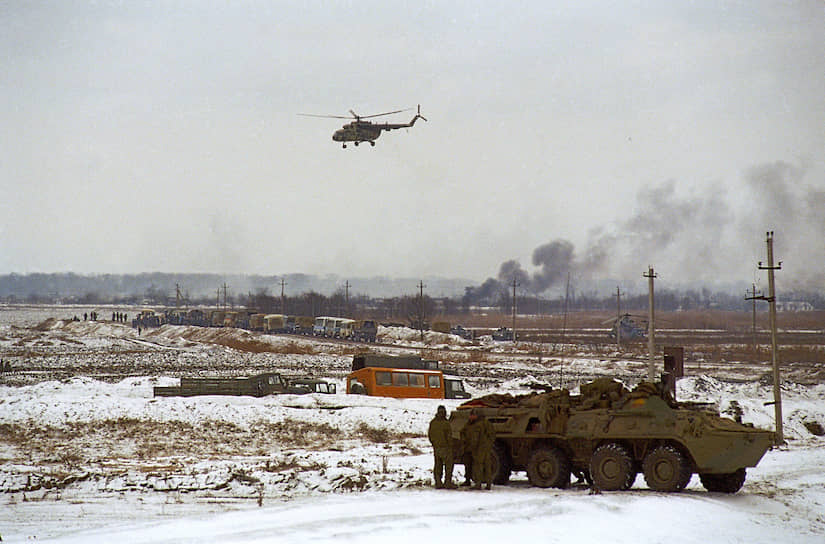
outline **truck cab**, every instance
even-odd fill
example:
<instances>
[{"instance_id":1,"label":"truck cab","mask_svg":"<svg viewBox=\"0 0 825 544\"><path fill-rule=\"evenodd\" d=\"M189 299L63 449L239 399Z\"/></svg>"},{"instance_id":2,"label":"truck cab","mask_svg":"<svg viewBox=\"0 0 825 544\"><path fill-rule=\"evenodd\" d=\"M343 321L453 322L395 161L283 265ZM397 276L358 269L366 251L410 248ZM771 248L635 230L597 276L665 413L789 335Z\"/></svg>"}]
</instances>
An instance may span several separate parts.
<instances>
[{"instance_id":1,"label":"truck cab","mask_svg":"<svg viewBox=\"0 0 825 544\"><path fill-rule=\"evenodd\" d=\"M470 394L464 388L462 380L455 378L450 378L444 377L444 386L445 398L450 399L470 399Z\"/></svg>"}]
</instances>

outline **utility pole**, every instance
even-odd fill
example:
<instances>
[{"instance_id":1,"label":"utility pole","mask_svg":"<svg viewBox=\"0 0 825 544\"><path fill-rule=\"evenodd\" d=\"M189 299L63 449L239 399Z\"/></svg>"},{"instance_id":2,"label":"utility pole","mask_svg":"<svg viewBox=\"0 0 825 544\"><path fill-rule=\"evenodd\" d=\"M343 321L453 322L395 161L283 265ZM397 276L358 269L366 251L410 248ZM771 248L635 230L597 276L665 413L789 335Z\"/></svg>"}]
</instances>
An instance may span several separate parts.
<instances>
[{"instance_id":1,"label":"utility pole","mask_svg":"<svg viewBox=\"0 0 825 544\"><path fill-rule=\"evenodd\" d=\"M285 287L286 283L284 278L282 278L280 282L281 288L281 314L285 316Z\"/></svg>"},{"instance_id":2,"label":"utility pole","mask_svg":"<svg viewBox=\"0 0 825 544\"><path fill-rule=\"evenodd\" d=\"M520 284L518 284L516 279L514 276L512 284L513 291L512 310L512 340L515 345L516 342L516 318L517 308L516 287Z\"/></svg>"},{"instance_id":3,"label":"utility pole","mask_svg":"<svg viewBox=\"0 0 825 544\"><path fill-rule=\"evenodd\" d=\"M224 310L226 310L227 304L227 286L225 282L222 287L223 291L223 304Z\"/></svg>"},{"instance_id":4,"label":"utility pole","mask_svg":"<svg viewBox=\"0 0 825 544\"><path fill-rule=\"evenodd\" d=\"M622 294L618 285L617 287L615 296L617 300L617 318L615 326L616 330L616 342L617 350L620 349L621 337L621 311L620 298Z\"/></svg>"},{"instance_id":5,"label":"utility pole","mask_svg":"<svg viewBox=\"0 0 825 544\"><path fill-rule=\"evenodd\" d=\"M351 317L351 315L349 303L349 289L351 285L348 280L345 283L345 312L347 316Z\"/></svg>"},{"instance_id":6,"label":"utility pole","mask_svg":"<svg viewBox=\"0 0 825 544\"><path fill-rule=\"evenodd\" d=\"M176 308L180 308L180 303L183 297L180 289L179 284L176 283Z\"/></svg>"},{"instance_id":7,"label":"utility pole","mask_svg":"<svg viewBox=\"0 0 825 544\"><path fill-rule=\"evenodd\" d=\"M768 270L768 296L763 298L769 302L772 352L773 384L774 390L775 424L775 440L777 445L784 443L781 402L781 393L777 344L776 303L774 271L781 269L782 262L780 261L777 266L774 266L773 244L773 231L767 232L767 250L768 262L767 266L762 266L761 260L758 266L759 270Z\"/></svg>"},{"instance_id":8,"label":"utility pole","mask_svg":"<svg viewBox=\"0 0 825 544\"><path fill-rule=\"evenodd\" d=\"M754 359L756 356L757 337L756 328L756 300L763 300L766 298L756 291L755 284L752 284L752 289L750 293L748 293L752 296L746 296L745 300L752 300L752 348L754 355Z\"/></svg>"},{"instance_id":9,"label":"utility pole","mask_svg":"<svg viewBox=\"0 0 825 544\"><path fill-rule=\"evenodd\" d=\"M420 338L422 342L424 338L424 309L423 290L425 286L421 280L418 285L419 289L419 307L418 324L420 332Z\"/></svg>"},{"instance_id":10,"label":"utility pole","mask_svg":"<svg viewBox=\"0 0 825 544\"><path fill-rule=\"evenodd\" d=\"M648 332L648 378L650 382L655 382L655 366L654 362L655 340L655 324L654 320L655 316L654 307L654 280L657 276L654 271L653 267L649 265L648 272L642 276L648 278L649 292L649 309Z\"/></svg>"},{"instance_id":11,"label":"utility pole","mask_svg":"<svg viewBox=\"0 0 825 544\"><path fill-rule=\"evenodd\" d=\"M562 332L561 337L561 353L559 365L559 387L564 388L564 368L565 360L564 362L565 349L566 349L564 345L565 341L566 330L569 306L570 280L570 273L568 269L566 286Z\"/></svg>"},{"instance_id":12,"label":"utility pole","mask_svg":"<svg viewBox=\"0 0 825 544\"><path fill-rule=\"evenodd\" d=\"M219 309L220 307L220 293L221 291L219 287L217 290L216 288L216 309Z\"/></svg>"}]
</instances>

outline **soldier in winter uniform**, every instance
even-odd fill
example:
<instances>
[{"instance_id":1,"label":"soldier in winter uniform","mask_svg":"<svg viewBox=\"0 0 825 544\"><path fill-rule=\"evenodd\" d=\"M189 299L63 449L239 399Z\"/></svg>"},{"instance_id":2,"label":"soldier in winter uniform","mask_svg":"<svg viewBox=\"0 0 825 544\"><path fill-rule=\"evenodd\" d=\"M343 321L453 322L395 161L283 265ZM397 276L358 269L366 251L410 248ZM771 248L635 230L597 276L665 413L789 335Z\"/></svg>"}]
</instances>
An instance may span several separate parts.
<instances>
[{"instance_id":1,"label":"soldier in winter uniform","mask_svg":"<svg viewBox=\"0 0 825 544\"><path fill-rule=\"evenodd\" d=\"M428 433L429 439L433 447L434 455L434 466L433 471L436 488L440 488L445 487L452 490L456 487L452 481L453 464L452 435L451 428L446 416L446 408L441 404L437 409L436 415L430 423ZM444 478L442 483L442 471Z\"/></svg>"},{"instance_id":2,"label":"soldier in winter uniform","mask_svg":"<svg viewBox=\"0 0 825 544\"><path fill-rule=\"evenodd\" d=\"M480 417L476 409L472 408L466 428L464 449L472 454L474 489L480 489L482 483L486 484L486 490L491 489L492 479L492 451L495 435L492 426L486 418Z\"/></svg>"}]
</instances>

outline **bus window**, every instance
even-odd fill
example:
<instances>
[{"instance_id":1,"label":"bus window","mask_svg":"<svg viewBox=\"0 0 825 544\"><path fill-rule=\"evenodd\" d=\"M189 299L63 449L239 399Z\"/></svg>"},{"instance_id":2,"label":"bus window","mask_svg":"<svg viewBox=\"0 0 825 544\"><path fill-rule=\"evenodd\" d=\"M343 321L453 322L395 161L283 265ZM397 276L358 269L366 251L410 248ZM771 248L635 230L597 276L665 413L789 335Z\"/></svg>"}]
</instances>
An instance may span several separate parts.
<instances>
[{"instance_id":1,"label":"bus window","mask_svg":"<svg viewBox=\"0 0 825 544\"><path fill-rule=\"evenodd\" d=\"M391 376L389 372L376 372L375 377L376 385L382 386L391 385Z\"/></svg>"},{"instance_id":2,"label":"bus window","mask_svg":"<svg viewBox=\"0 0 825 544\"><path fill-rule=\"evenodd\" d=\"M408 386L409 384L408 379L408 375L405 373L401 373L395 372L397 373L392 373L392 384L396 386Z\"/></svg>"},{"instance_id":3,"label":"bus window","mask_svg":"<svg viewBox=\"0 0 825 544\"><path fill-rule=\"evenodd\" d=\"M421 388L425 387L425 377L422 375L409 373L409 385L415 387L421 387Z\"/></svg>"},{"instance_id":4,"label":"bus window","mask_svg":"<svg viewBox=\"0 0 825 544\"><path fill-rule=\"evenodd\" d=\"M439 376L435 375L430 375L429 377L428 375L429 387L432 388L440 388L440 383Z\"/></svg>"}]
</instances>

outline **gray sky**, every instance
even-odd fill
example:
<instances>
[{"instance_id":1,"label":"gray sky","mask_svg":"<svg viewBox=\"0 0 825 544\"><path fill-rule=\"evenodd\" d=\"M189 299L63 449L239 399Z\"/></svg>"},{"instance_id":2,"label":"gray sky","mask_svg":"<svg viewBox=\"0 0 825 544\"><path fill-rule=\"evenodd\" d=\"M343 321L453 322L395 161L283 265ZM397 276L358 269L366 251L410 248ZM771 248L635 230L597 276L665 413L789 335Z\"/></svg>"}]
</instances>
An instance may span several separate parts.
<instances>
[{"instance_id":1,"label":"gray sky","mask_svg":"<svg viewBox=\"0 0 825 544\"><path fill-rule=\"evenodd\" d=\"M650 263L673 281L754 280L756 260L765 260L765 230L776 230L776 257L785 261L785 277L822 287L825 276L825 9L823 2L570 2L190 2L0 2L0 190L0 273L54 272L111 273L152 271L282 274L296 271L317 274L464 277L477 280L496 275L502 262L515 258L530 273L533 250L552 241L570 241L577 275L638 278ZM375 146L343 149L330 138L342 121L300 117L297 112L345 115L350 108L364 115L418 105L430 122L382 135ZM388 118L406 123L412 112Z\"/></svg>"}]
</instances>

